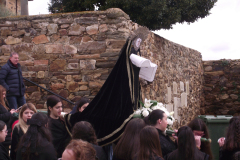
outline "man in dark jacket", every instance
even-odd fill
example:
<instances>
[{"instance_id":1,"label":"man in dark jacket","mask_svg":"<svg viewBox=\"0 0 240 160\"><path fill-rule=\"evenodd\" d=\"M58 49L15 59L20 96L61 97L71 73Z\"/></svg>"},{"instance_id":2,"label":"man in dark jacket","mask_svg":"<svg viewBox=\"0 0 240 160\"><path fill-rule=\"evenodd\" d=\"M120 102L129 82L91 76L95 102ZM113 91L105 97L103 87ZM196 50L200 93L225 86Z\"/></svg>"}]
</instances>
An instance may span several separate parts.
<instances>
[{"instance_id":1,"label":"man in dark jacket","mask_svg":"<svg viewBox=\"0 0 240 160\"><path fill-rule=\"evenodd\" d=\"M25 90L25 86L23 80L21 68L20 64L18 63L19 59L19 57L18 53L14 52L12 52L8 61L5 65L1 67L0 74L0 85L1 85L5 88L7 92L7 96L6 97L8 101L10 109L17 109L18 106L21 106L26 103L25 97L24 96Z\"/></svg>"}]
</instances>

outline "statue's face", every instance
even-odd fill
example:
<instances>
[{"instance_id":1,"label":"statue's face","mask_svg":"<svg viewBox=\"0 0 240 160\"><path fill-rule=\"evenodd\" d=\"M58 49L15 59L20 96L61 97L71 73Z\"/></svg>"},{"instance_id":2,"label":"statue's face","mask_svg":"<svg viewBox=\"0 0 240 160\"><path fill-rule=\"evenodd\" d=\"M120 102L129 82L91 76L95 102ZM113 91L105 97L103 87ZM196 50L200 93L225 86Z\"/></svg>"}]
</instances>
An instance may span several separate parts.
<instances>
[{"instance_id":1,"label":"statue's face","mask_svg":"<svg viewBox=\"0 0 240 160\"><path fill-rule=\"evenodd\" d=\"M138 38L136 41L136 47L139 48L142 40L140 39L142 38Z\"/></svg>"}]
</instances>

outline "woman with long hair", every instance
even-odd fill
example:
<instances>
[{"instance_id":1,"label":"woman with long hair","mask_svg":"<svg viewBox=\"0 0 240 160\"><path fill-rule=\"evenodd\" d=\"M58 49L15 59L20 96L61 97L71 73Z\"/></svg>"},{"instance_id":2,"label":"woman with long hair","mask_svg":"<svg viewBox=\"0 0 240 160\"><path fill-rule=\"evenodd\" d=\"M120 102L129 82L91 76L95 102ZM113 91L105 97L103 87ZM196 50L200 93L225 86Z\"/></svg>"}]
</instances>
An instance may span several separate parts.
<instances>
[{"instance_id":1,"label":"woman with long hair","mask_svg":"<svg viewBox=\"0 0 240 160\"><path fill-rule=\"evenodd\" d=\"M18 111L14 110L16 109L11 109L11 110L7 107L5 103L6 93L6 89L2 86L0 84L0 120L4 121L7 125L7 127L8 133L4 142L3 141L3 145L7 148L5 149L9 150L9 145L11 145L11 131L12 131L11 127L11 123L10 123L13 119L13 114Z\"/></svg>"},{"instance_id":2,"label":"woman with long hair","mask_svg":"<svg viewBox=\"0 0 240 160\"><path fill-rule=\"evenodd\" d=\"M94 128L92 126L89 122L85 121L80 121L82 122L77 122L74 126L72 130L72 139L79 139L89 142L87 143L91 143L93 147L96 151L96 153L98 160L107 160L107 156L102 147L98 146L97 139Z\"/></svg>"},{"instance_id":3,"label":"woman with long hair","mask_svg":"<svg viewBox=\"0 0 240 160\"><path fill-rule=\"evenodd\" d=\"M30 125L27 131L20 140L17 152L17 160L47 160L56 160L57 158L56 153L54 147L51 142L51 134L47 127L48 119L47 115L43 113L37 113L33 114L32 118L27 120L27 124Z\"/></svg>"},{"instance_id":4,"label":"woman with long hair","mask_svg":"<svg viewBox=\"0 0 240 160\"><path fill-rule=\"evenodd\" d=\"M203 136L202 137L207 139L211 138L209 136L209 134L206 124L203 122L204 121L198 118L195 118L195 119L191 121L188 125L192 130L193 131L201 131L203 132ZM201 142L201 145L199 146L200 150L201 151L209 155L209 160L212 160L213 158L212 152L211 151L211 147L209 142Z\"/></svg>"},{"instance_id":5,"label":"woman with long hair","mask_svg":"<svg viewBox=\"0 0 240 160\"><path fill-rule=\"evenodd\" d=\"M235 159L233 158L236 153L240 151L240 117L238 116L234 116L234 117L230 119L229 125L227 131L225 139L223 138L220 139L220 143L219 143L221 148L219 154L219 160L224 160L228 159L231 160Z\"/></svg>"},{"instance_id":6,"label":"woman with long hair","mask_svg":"<svg viewBox=\"0 0 240 160\"><path fill-rule=\"evenodd\" d=\"M58 97L54 96L51 96L47 98L47 102L46 102L48 110L49 121L48 126L50 131L52 135L52 142L57 152L57 157L60 158L65 148L71 139L71 138L65 126L65 123L62 117L61 118L62 107L62 103L60 99Z\"/></svg>"},{"instance_id":7,"label":"woman with long hair","mask_svg":"<svg viewBox=\"0 0 240 160\"><path fill-rule=\"evenodd\" d=\"M6 122L4 122L0 120L0 159L3 160L11 160L9 156L8 151L5 147L6 146L3 146L2 142L4 142L7 135L7 127L5 123Z\"/></svg>"},{"instance_id":8,"label":"woman with long hair","mask_svg":"<svg viewBox=\"0 0 240 160\"><path fill-rule=\"evenodd\" d=\"M83 141L79 139L75 140L72 140L67 146L62 155L62 156L61 160L97 160L96 155L96 153L94 149L91 145L91 144L85 141Z\"/></svg>"},{"instance_id":9,"label":"woman with long hair","mask_svg":"<svg viewBox=\"0 0 240 160\"><path fill-rule=\"evenodd\" d=\"M113 156L113 160L132 160L139 149L140 139L140 131L145 127L145 123L144 120L137 118L133 118L135 119L130 120L128 124L127 124L122 136L121 137L114 149Z\"/></svg>"},{"instance_id":10,"label":"woman with long hair","mask_svg":"<svg viewBox=\"0 0 240 160\"><path fill-rule=\"evenodd\" d=\"M18 123L14 126L12 134L11 152L10 155L11 159L14 160L16 159L16 150L21 137L27 132L29 125L27 125L27 120L30 119L31 119L32 115L37 112L36 108L35 107L32 103L27 103L23 105L19 113L19 119Z\"/></svg>"},{"instance_id":11,"label":"woman with long hair","mask_svg":"<svg viewBox=\"0 0 240 160\"><path fill-rule=\"evenodd\" d=\"M186 126L180 127L177 133L178 140L178 149L176 150L164 157L165 159L166 160L208 160L209 156L209 155L205 153L200 151L196 146L196 144L195 140L198 141L200 141L201 136L196 136L196 139L194 136L192 131L190 127Z\"/></svg>"},{"instance_id":12,"label":"woman with long hair","mask_svg":"<svg viewBox=\"0 0 240 160\"><path fill-rule=\"evenodd\" d=\"M168 124L167 121L167 116L165 112L161 110L154 110L149 114L148 119L148 123L156 128L159 134L159 136L161 147L163 157L169 153L175 150L177 147L176 143L171 140L169 136L165 134L165 130L166 130Z\"/></svg>"},{"instance_id":13,"label":"woman with long hair","mask_svg":"<svg viewBox=\"0 0 240 160\"><path fill-rule=\"evenodd\" d=\"M143 128L140 133L140 146L139 150L134 159L137 160L163 160L162 155L161 147L159 141L159 137L158 132L156 128L151 126L147 126Z\"/></svg>"}]
</instances>

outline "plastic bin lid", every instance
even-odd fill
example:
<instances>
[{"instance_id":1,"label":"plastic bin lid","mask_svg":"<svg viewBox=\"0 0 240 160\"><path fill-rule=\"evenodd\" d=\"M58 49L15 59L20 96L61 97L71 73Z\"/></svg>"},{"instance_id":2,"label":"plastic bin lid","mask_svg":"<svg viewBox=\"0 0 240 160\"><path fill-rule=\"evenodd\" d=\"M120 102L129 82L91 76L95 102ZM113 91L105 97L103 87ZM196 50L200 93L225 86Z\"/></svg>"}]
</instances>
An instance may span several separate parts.
<instances>
[{"instance_id":1,"label":"plastic bin lid","mask_svg":"<svg viewBox=\"0 0 240 160\"><path fill-rule=\"evenodd\" d=\"M202 119L204 122L209 123L229 123L230 119L234 116L230 115L216 115L218 116L210 115L199 115L198 118Z\"/></svg>"}]
</instances>

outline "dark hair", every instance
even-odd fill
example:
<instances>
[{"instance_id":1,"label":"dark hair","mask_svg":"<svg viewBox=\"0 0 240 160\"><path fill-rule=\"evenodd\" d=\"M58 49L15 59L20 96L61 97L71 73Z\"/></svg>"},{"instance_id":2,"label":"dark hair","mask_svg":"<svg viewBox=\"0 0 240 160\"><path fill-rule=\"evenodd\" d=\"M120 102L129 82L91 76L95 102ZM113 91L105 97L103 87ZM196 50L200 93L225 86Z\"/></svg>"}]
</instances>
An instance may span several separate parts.
<instances>
[{"instance_id":1,"label":"dark hair","mask_svg":"<svg viewBox=\"0 0 240 160\"><path fill-rule=\"evenodd\" d=\"M74 126L72 130L72 139L81 139L90 143L97 145L97 138L95 132L95 131L90 123L86 121L79 121L81 122L77 122Z\"/></svg>"},{"instance_id":2,"label":"dark hair","mask_svg":"<svg viewBox=\"0 0 240 160\"><path fill-rule=\"evenodd\" d=\"M82 97L77 103L77 111L75 112L79 112L79 110L84 104L89 103L90 103L90 100L88 98Z\"/></svg>"},{"instance_id":3,"label":"dark hair","mask_svg":"<svg viewBox=\"0 0 240 160\"><path fill-rule=\"evenodd\" d=\"M238 116L234 116L234 117L230 119L229 125L227 131L226 138L225 142L223 146L223 150L233 151L234 150L240 150L240 117Z\"/></svg>"},{"instance_id":4,"label":"dark hair","mask_svg":"<svg viewBox=\"0 0 240 160\"><path fill-rule=\"evenodd\" d=\"M0 131L2 131L6 125L6 123L1 120L0 121Z\"/></svg>"},{"instance_id":5,"label":"dark hair","mask_svg":"<svg viewBox=\"0 0 240 160\"><path fill-rule=\"evenodd\" d=\"M114 149L114 156L118 159L122 159L129 160L133 159L133 158L139 149L140 139L140 132L143 127L144 129L145 123L142 119L137 118L133 118L135 119L130 120L126 127L122 136Z\"/></svg>"},{"instance_id":6,"label":"dark hair","mask_svg":"<svg viewBox=\"0 0 240 160\"><path fill-rule=\"evenodd\" d=\"M96 152L95 150L92 146L92 145L85 141L84 141L77 139L79 140L72 140L67 146L65 150L68 149L68 150L72 150L72 152L73 152L76 159L77 160L95 160L96 158Z\"/></svg>"},{"instance_id":7,"label":"dark hair","mask_svg":"<svg viewBox=\"0 0 240 160\"><path fill-rule=\"evenodd\" d=\"M153 158L157 157L155 156L162 157L162 153L160 143L159 136L158 132L156 128L151 126L147 126L143 128L140 133L140 148L137 154L137 160L147 160Z\"/></svg>"},{"instance_id":8,"label":"dark hair","mask_svg":"<svg viewBox=\"0 0 240 160\"><path fill-rule=\"evenodd\" d=\"M178 151L179 159L182 160L194 160L196 155L195 156L196 145L194 136L192 131L190 127L186 126L180 127L177 133L178 139Z\"/></svg>"},{"instance_id":9,"label":"dark hair","mask_svg":"<svg viewBox=\"0 0 240 160\"><path fill-rule=\"evenodd\" d=\"M161 119L162 120L164 116L164 114L165 112L161 110L157 109L155 110L154 110L149 114L148 119L148 124L151 125L156 125L157 124L157 120Z\"/></svg>"},{"instance_id":10,"label":"dark hair","mask_svg":"<svg viewBox=\"0 0 240 160\"><path fill-rule=\"evenodd\" d=\"M203 122L204 121L198 118L195 118L195 119L191 121L188 125L192 130L192 131L196 130L199 131L203 131L204 133L203 137L208 139L210 138L208 130L206 124ZM211 147L209 142L201 142L201 148L200 150L205 153L209 155L209 160L212 160L213 158L212 152L211 151Z\"/></svg>"},{"instance_id":11,"label":"dark hair","mask_svg":"<svg viewBox=\"0 0 240 160\"><path fill-rule=\"evenodd\" d=\"M49 96L47 99L47 103L46 101L48 112L48 116L50 116L50 112L49 107L53 108L57 103L61 102L61 101L57 96L51 95L53 96Z\"/></svg>"},{"instance_id":12,"label":"dark hair","mask_svg":"<svg viewBox=\"0 0 240 160\"><path fill-rule=\"evenodd\" d=\"M50 142L51 140L51 134L49 130L46 127L48 120L48 116L43 113L34 113L31 119L28 119L27 124L30 125L26 133L26 134L23 135L19 144L19 149L21 149L21 154L23 159L30 160L33 154L34 155L38 155L38 150L35 149L42 144L46 140Z\"/></svg>"}]
</instances>

